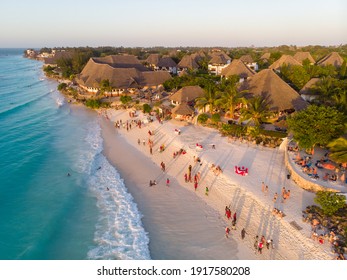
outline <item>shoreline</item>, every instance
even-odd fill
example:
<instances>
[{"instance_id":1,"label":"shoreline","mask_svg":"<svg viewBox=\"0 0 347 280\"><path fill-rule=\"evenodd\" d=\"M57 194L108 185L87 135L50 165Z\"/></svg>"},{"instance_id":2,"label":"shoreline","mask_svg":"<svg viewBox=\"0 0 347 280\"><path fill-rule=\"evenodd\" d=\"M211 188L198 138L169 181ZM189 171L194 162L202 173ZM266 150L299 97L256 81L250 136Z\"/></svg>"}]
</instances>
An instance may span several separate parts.
<instances>
[{"instance_id":1,"label":"shoreline","mask_svg":"<svg viewBox=\"0 0 347 280\"><path fill-rule=\"evenodd\" d=\"M133 148L122 135L115 130L111 123L102 118L100 122L102 129L102 136L104 140L104 154L111 164L114 165L123 178L128 189L134 198L142 215L142 222L150 238L149 248L152 259L222 259L243 259L253 252L247 248L238 248L243 246L231 238L227 239L223 236L226 223L220 218L219 213L198 198L192 193L180 186L176 180L171 177L170 188L165 185L162 172L158 166L142 153ZM157 186L149 187L148 181L156 177L158 182Z\"/></svg>"},{"instance_id":2,"label":"shoreline","mask_svg":"<svg viewBox=\"0 0 347 280\"><path fill-rule=\"evenodd\" d=\"M177 125L167 121L162 125L156 122L145 125L142 129L132 128L128 132L124 129L116 129L111 121L102 118L101 124L104 143L104 153L108 159L120 172L139 207L140 212L144 215L143 220L144 226L150 237L150 249L153 259L162 259L171 258L175 255L179 259L196 258L201 260L202 256L192 254L190 257L182 253L177 255L173 251L169 254L161 252L169 242L178 243L171 234L176 230L171 223L177 223L177 219L168 221L161 217L160 212L165 216L165 204L160 200L169 198L175 201L167 201L167 207L176 207L183 197L193 195L194 199L180 206L189 210L189 203L197 202L205 205L208 209L205 220L217 221L217 233L211 233L209 226L211 221L199 228L192 229L192 235L199 236L201 249L207 246L218 255L217 259L333 259L329 246L318 245L309 238L310 226L301 222L301 211L298 206L303 208L313 203L313 195L304 191L289 180L285 179L284 153L277 149L258 148L240 143L229 143L216 132L210 129L192 126L181 127L182 135L178 136L173 133L174 129ZM262 179L269 185L271 192L280 191L282 185L292 190L291 200L284 204L276 203L271 203L272 198L270 193L267 197L259 190ZM195 193L192 185L184 182L183 175L189 163L193 165L193 174L200 171L202 175L202 184ZM224 237L224 230L226 225L231 226L231 222L224 217L224 205L229 205L232 211L238 213L237 231L231 231L229 240ZM262 255L255 254L253 246L255 235L263 236L273 239L275 249L264 250ZM250 176L243 177L233 174L230 162L245 166L252 167ZM147 129L155 131L154 140L154 155L150 156L147 146L142 146L142 139L148 139ZM125 120L130 119L126 110L117 111L110 109L106 111L112 121L121 119ZM165 179L158 165L163 160L167 166L165 177L169 176L171 185L175 184L166 192ZM216 151L209 148L201 152L196 152L193 146L195 142L202 142L206 148L212 143L217 145ZM136 154L133 165L117 159L117 153L124 152L125 149L129 152L123 156L129 160L130 155ZM222 166L223 174L217 177L208 168L212 162ZM201 210L192 209L188 211L195 227ZM138 178L134 178L134 170L139 168L137 164L150 169ZM286 215L282 220L271 213L274 206L284 211ZM187 155L182 155L172 160L172 153L183 146L187 151ZM226 240L231 248L238 248L229 256L224 255ZM148 182L157 178L159 184L149 191ZM193 157L198 155L202 160L203 166L194 165ZM240 232L244 226L248 234L245 239L241 241ZM164 142L166 147L164 153L158 153L157 148ZM207 231L210 238L203 240L199 233ZM160 229L155 225L156 220L166 223ZM183 225L183 231L191 228L192 222ZM209 195L205 196L205 184L210 187ZM300 225L303 229L299 230L292 226L291 222ZM150 204L154 203L160 199L159 205L154 208ZM123 151L117 148L121 141L123 146ZM137 139L141 139L141 144L137 145ZM157 233L164 229L164 234ZM204 255L209 259L215 258Z\"/></svg>"}]
</instances>

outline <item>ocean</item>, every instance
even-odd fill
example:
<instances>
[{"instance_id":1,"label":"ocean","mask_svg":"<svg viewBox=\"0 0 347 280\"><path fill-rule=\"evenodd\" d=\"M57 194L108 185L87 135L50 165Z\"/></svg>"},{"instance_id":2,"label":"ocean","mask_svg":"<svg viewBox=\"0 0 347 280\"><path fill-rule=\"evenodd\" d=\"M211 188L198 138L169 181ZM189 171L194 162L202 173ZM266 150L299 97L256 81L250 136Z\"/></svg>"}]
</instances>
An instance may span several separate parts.
<instances>
[{"instance_id":1,"label":"ocean","mask_svg":"<svg viewBox=\"0 0 347 280\"><path fill-rule=\"evenodd\" d=\"M102 153L103 143L97 114L81 106L70 105L57 90L58 83L45 77L42 70L42 62L23 58L23 49L0 49L0 208L0 259L5 260L28 259L32 260L117 259L150 259L149 238L143 227L137 206L116 169L110 165Z\"/></svg>"}]
</instances>

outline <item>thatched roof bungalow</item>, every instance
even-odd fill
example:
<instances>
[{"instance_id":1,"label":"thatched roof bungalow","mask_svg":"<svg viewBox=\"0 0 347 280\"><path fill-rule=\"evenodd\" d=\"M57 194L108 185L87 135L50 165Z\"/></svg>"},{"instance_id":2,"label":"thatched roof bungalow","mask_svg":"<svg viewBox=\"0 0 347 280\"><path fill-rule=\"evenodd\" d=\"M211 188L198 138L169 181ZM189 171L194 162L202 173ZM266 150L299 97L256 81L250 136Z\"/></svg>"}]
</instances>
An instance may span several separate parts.
<instances>
[{"instance_id":1,"label":"thatched roof bungalow","mask_svg":"<svg viewBox=\"0 0 347 280\"><path fill-rule=\"evenodd\" d=\"M221 75L225 77L229 77L235 75L239 76L241 80L246 79L255 75L255 72L254 72L249 68L239 59L234 59L232 62L221 71Z\"/></svg>"},{"instance_id":2,"label":"thatched roof bungalow","mask_svg":"<svg viewBox=\"0 0 347 280\"><path fill-rule=\"evenodd\" d=\"M178 64L177 66L178 70L178 73L184 70L194 70L199 68L199 66L195 59L190 55L185 55Z\"/></svg>"},{"instance_id":3,"label":"thatched roof bungalow","mask_svg":"<svg viewBox=\"0 0 347 280\"><path fill-rule=\"evenodd\" d=\"M226 66L230 64L231 58L222 51L218 51L220 52L215 52L211 53L211 58L209 61L208 66L208 70L211 74L220 75L222 71Z\"/></svg>"},{"instance_id":4,"label":"thatched roof bungalow","mask_svg":"<svg viewBox=\"0 0 347 280\"><path fill-rule=\"evenodd\" d=\"M341 67L344 61L342 57L336 52L333 52L327 55L317 62L317 65L323 66L332 65L336 67Z\"/></svg>"},{"instance_id":5,"label":"thatched roof bungalow","mask_svg":"<svg viewBox=\"0 0 347 280\"><path fill-rule=\"evenodd\" d=\"M170 96L169 98L171 101L173 105L178 105L184 102L190 103L194 102L196 98L203 96L205 93L203 89L199 86L187 86L182 88Z\"/></svg>"},{"instance_id":6,"label":"thatched roof bungalow","mask_svg":"<svg viewBox=\"0 0 347 280\"><path fill-rule=\"evenodd\" d=\"M309 52L298 52L293 56L295 60L296 60L302 64L304 60L308 59L310 62L310 64L315 64L315 60L314 59Z\"/></svg>"},{"instance_id":7,"label":"thatched roof bungalow","mask_svg":"<svg viewBox=\"0 0 347 280\"><path fill-rule=\"evenodd\" d=\"M277 112L282 111L295 109L296 110L300 110L305 108L307 104L294 89L293 89L276 74L273 70L269 69L264 69L242 84L240 89L249 91L250 95L256 95L267 96L270 101L270 109Z\"/></svg>"},{"instance_id":8,"label":"thatched roof bungalow","mask_svg":"<svg viewBox=\"0 0 347 280\"><path fill-rule=\"evenodd\" d=\"M269 69L273 69L277 71L280 71L280 69L284 64L287 65L297 65L302 66L302 64L295 59L294 58L293 56L289 55L282 55L281 58L280 58L274 62L274 63L269 66Z\"/></svg>"},{"instance_id":9,"label":"thatched roof bungalow","mask_svg":"<svg viewBox=\"0 0 347 280\"><path fill-rule=\"evenodd\" d=\"M112 93L118 94L123 92L126 90L131 92L137 89L144 89L151 88L156 89L162 85L167 80L171 78L170 74L164 71L146 71L142 71L132 66L137 66L130 63L128 68L125 67L126 63L120 64L118 59L113 65L124 67L115 67L104 62L112 60L110 58L102 60L102 62L97 58L91 58L80 74L76 77L76 81L81 87L89 92L94 93L98 92L100 89L100 83L104 80L108 80L110 85L112 88Z\"/></svg>"}]
</instances>

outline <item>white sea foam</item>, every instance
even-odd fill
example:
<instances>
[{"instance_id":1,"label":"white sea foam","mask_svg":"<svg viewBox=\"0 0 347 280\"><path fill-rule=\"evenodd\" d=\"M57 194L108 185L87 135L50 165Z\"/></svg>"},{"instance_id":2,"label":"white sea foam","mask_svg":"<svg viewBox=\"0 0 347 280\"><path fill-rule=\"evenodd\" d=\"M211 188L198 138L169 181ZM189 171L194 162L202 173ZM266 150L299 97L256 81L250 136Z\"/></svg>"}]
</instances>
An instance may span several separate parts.
<instances>
[{"instance_id":1,"label":"white sea foam","mask_svg":"<svg viewBox=\"0 0 347 280\"><path fill-rule=\"evenodd\" d=\"M150 255L148 246L149 242L149 238L142 225L141 214L138 210L137 206L116 169L110 164L102 153L103 143L100 126L95 122L89 126L86 141L88 148L84 150L78 166L79 171L88 174L87 183L88 187L97 199L97 204L100 214L96 227L94 240L96 245L88 252L88 259L150 259Z\"/></svg>"}]
</instances>

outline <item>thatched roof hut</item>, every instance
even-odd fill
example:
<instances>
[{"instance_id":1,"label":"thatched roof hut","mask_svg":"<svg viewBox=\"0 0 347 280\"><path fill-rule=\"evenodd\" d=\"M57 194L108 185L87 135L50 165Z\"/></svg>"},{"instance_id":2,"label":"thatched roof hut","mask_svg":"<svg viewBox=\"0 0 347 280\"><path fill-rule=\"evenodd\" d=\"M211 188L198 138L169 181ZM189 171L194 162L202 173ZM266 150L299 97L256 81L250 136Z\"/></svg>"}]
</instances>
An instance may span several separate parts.
<instances>
[{"instance_id":1,"label":"thatched roof hut","mask_svg":"<svg viewBox=\"0 0 347 280\"><path fill-rule=\"evenodd\" d=\"M185 55L178 64L177 67L180 68L185 68L193 70L194 69L198 69L199 67L198 63L195 60L191 55Z\"/></svg>"},{"instance_id":2,"label":"thatched roof hut","mask_svg":"<svg viewBox=\"0 0 347 280\"><path fill-rule=\"evenodd\" d=\"M230 58L228 59L224 56L220 54L213 54L212 58L210 59L209 64L216 65L223 65L227 64L230 60Z\"/></svg>"},{"instance_id":3,"label":"thatched roof hut","mask_svg":"<svg viewBox=\"0 0 347 280\"><path fill-rule=\"evenodd\" d=\"M312 94L312 88L322 79L318 78L313 78L309 80L300 91L299 93L302 94Z\"/></svg>"},{"instance_id":4,"label":"thatched roof hut","mask_svg":"<svg viewBox=\"0 0 347 280\"><path fill-rule=\"evenodd\" d=\"M264 53L260 58L261 60L268 61L270 59L271 55L268 51L267 53Z\"/></svg>"},{"instance_id":5,"label":"thatched roof hut","mask_svg":"<svg viewBox=\"0 0 347 280\"><path fill-rule=\"evenodd\" d=\"M188 102L183 102L171 110L171 113L175 115L179 115L183 116L192 115L194 114L194 110L186 103Z\"/></svg>"},{"instance_id":6,"label":"thatched roof hut","mask_svg":"<svg viewBox=\"0 0 347 280\"><path fill-rule=\"evenodd\" d=\"M317 62L318 65L323 66L332 65L336 67L341 67L344 61L342 57L336 52L333 52L327 55Z\"/></svg>"},{"instance_id":7,"label":"thatched roof hut","mask_svg":"<svg viewBox=\"0 0 347 280\"><path fill-rule=\"evenodd\" d=\"M132 88L136 88L148 86L156 86L160 85L167 80L171 78L170 74L164 71L158 71L154 72L150 71L141 71L133 67L131 68L117 68L105 63L99 63L99 59L91 58L80 74L76 78L77 83L85 87L98 88L102 80L109 80L110 86L114 88L123 89Z\"/></svg>"},{"instance_id":8,"label":"thatched roof hut","mask_svg":"<svg viewBox=\"0 0 347 280\"><path fill-rule=\"evenodd\" d=\"M203 89L199 86L187 86L182 88L170 96L169 99L177 103L187 102L191 102L195 100L195 99L204 95L205 93Z\"/></svg>"},{"instance_id":9,"label":"thatched roof hut","mask_svg":"<svg viewBox=\"0 0 347 280\"><path fill-rule=\"evenodd\" d=\"M221 75L226 77L234 75L240 76L238 77L242 78L246 78L254 76L255 73L249 68L239 59L234 59L227 67L222 70Z\"/></svg>"},{"instance_id":10,"label":"thatched roof hut","mask_svg":"<svg viewBox=\"0 0 347 280\"><path fill-rule=\"evenodd\" d=\"M150 54L146 60L144 61L150 65L152 65L157 66L160 59L160 55L158 54Z\"/></svg>"},{"instance_id":11,"label":"thatched roof hut","mask_svg":"<svg viewBox=\"0 0 347 280\"><path fill-rule=\"evenodd\" d=\"M244 55L239 58L241 61L247 64L253 63L254 61L251 55L247 54L248 55Z\"/></svg>"},{"instance_id":12,"label":"thatched roof hut","mask_svg":"<svg viewBox=\"0 0 347 280\"><path fill-rule=\"evenodd\" d=\"M242 84L241 90L247 89L250 94L267 96L271 103L269 108L273 111L281 111L293 109L298 110L304 109L307 105L307 104L294 89L293 89L276 74L273 70L269 69L264 69L256 74L251 78Z\"/></svg>"},{"instance_id":13,"label":"thatched roof hut","mask_svg":"<svg viewBox=\"0 0 347 280\"><path fill-rule=\"evenodd\" d=\"M294 59L301 63L303 63L304 60L307 59L309 60L312 65L313 63L314 65L315 61L309 52L298 52L293 56L294 58Z\"/></svg>"},{"instance_id":14,"label":"thatched roof hut","mask_svg":"<svg viewBox=\"0 0 347 280\"><path fill-rule=\"evenodd\" d=\"M296 60L290 55L282 55L279 59L269 66L269 69L274 69L276 70L281 68L284 64L289 65L297 65L302 66L302 64Z\"/></svg>"},{"instance_id":15,"label":"thatched roof hut","mask_svg":"<svg viewBox=\"0 0 347 280\"><path fill-rule=\"evenodd\" d=\"M132 55L109 55L111 56L101 57L96 57L92 58L96 64L106 64L114 68L134 68L141 71L150 71L144 66L143 66L136 56Z\"/></svg>"},{"instance_id":16,"label":"thatched roof hut","mask_svg":"<svg viewBox=\"0 0 347 280\"><path fill-rule=\"evenodd\" d=\"M177 67L177 65L175 61L170 57L163 57L159 59L157 66L161 68Z\"/></svg>"}]
</instances>

